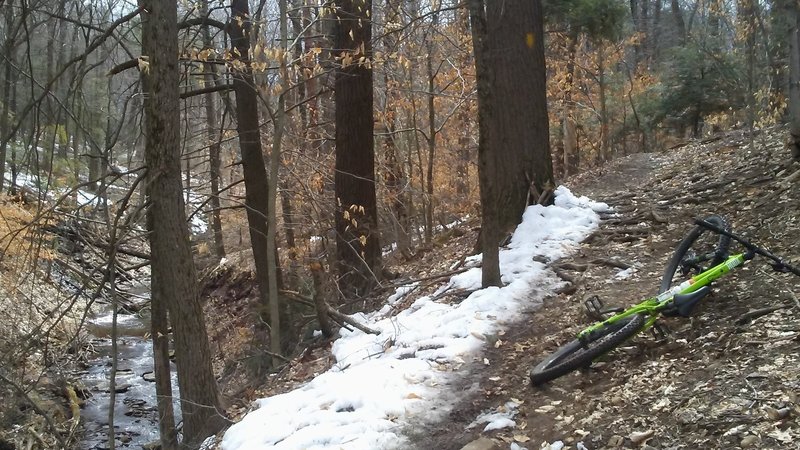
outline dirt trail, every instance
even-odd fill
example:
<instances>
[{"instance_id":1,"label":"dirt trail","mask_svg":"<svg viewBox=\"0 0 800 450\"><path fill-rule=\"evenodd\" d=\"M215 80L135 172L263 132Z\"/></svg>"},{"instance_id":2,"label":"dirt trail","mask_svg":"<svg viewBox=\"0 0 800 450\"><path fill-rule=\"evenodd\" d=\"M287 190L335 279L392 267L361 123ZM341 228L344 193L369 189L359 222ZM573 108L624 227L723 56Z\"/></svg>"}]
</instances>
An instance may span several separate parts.
<instances>
[{"instance_id":1,"label":"dirt trail","mask_svg":"<svg viewBox=\"0 0 800 450\"><path fill-rule=\"evenodd\" d=\"M665 264L675 246L691 226L691 218L715 212L728 217L737 232L795 262L800 262L797 232L800 218L800 164L792 163L782 144L783 130L772 130L755 137L753 148L741 132L728 133L706 143L687 145L663 154L634 154L569 181L573 193L610 203L620 214L604 221L599 229L568 262L587 266L585 271L560 271L575 284L499 336L500 344L485 351L489 365L478 369L470 379L474 394L465 394L444 422L414 432L416 448L458 449L480 437L492 439L499 449L515 444L532 450L561 439L569 448L601 449L606 448L800 448L800 359L797 354L800 347L800 281L756 262L720 282L709 301L698 308L692 318L664 320L673 333L663 342L641 335L587 371L569 375L538 389L528 385L527 369L590 322L583 309L583 299L596 294L608 304L625 306L655 293ZM481 413L498 407L513 399L520 401L514 428L483 433L465 428ZM613 263L623 263L636 269L632 278L613 278L622 270ZM770 307L773 311L747 321L746 312Z\"/></svg>"}]
</instances>

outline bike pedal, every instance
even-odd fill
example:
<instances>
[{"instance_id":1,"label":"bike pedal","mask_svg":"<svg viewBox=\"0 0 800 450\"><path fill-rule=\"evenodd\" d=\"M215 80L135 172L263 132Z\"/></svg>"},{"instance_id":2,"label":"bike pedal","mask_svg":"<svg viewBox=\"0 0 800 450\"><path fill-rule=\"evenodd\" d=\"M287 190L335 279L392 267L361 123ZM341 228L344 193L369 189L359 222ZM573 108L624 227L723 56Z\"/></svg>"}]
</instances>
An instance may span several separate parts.
<instances>
[{"instance_id":1,"label":"bike pedal","mask_svg":"<svg viewBox=\"0 0 800 450\"><path fill-rule=\"evenodd\" d=\"M593 295L584 301L584 305L586 309L589 316L599 320L603 317L603 303L597 295Z\"/></svg>"},{"instance_id":2,"label":"bike pedal","mask_svg":"<svg viewBox=\"0 0 800 450\"><path fill-rule=\"evenodd\" d=\"M671 333L671 330L665 325L656 322L650 329L651 334L653 335L654 339L658 341L666 339Z\"/></svg>"}]
</instances>

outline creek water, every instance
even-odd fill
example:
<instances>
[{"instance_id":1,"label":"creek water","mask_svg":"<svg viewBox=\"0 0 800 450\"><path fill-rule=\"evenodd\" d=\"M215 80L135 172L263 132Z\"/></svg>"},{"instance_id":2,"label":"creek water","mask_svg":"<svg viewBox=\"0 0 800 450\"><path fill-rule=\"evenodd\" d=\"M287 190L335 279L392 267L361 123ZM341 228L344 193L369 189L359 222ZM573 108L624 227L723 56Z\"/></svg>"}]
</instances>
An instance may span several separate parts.
<instances>
[{"instance_id":1,"label":"creek water","mask_svg":"<svg viewBox=\"0 0 800 450\"><path fill-rule=\"evenodd\" d=\"M159 440L155 387L153 380L152 341L146 336L150 329L149 309L144 309L134 314L120 312L117 317L117 351L116 396L114 410L115 448L141 449L143 445ZM112 364L112 334L113 312L110 305L96 305L87 327L92 337L91 343L94 351L94 358L88 361L88 367L78 375L91 395L81 412L84 434L81 448L87 450L109 449L108 441L110 401L110 380ZM173 364L173 398L178 399L177 381ZM140 297L146 302L147 286L136 286ZM177 402L174 409L179 416Z\"/></svg>"}]
</instances>

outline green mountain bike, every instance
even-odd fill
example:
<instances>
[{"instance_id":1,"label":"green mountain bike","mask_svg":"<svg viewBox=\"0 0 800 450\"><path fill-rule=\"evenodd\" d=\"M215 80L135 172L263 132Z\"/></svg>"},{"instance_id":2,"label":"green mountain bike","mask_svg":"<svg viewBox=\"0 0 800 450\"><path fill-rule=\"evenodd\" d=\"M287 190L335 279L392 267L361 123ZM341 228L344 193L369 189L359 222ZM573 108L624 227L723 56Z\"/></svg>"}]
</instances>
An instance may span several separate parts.
<instances>
[{"instance_id":1,"label":"green mountain bike","mask_svg":"<svg viewBox=\"0 0 800 450\"><path fill-rule=\"evenodd\" d=\"M709 292L711 283L758 255L769 259L774 270L800 275L800 269L790 265L765 249L759 247L732 233L727 222L716 214L703 219L695 219L697 226L681 241L665 269L657 295L626 309L604 309L597 296L584 303L590 313L604 317L611 314L608 318L592 325L578 333L576 339L559 348L543 361L531 369L529 376L533 385L539 385L591 364L593 360L615 348L634 335L648 329L653 329L655 335L664 335L663 331L656 322L660 315L688 317L694 308ZM744 247L744 253L729 254L730 241L736 241Z\"/></svg>"}]
</instances>

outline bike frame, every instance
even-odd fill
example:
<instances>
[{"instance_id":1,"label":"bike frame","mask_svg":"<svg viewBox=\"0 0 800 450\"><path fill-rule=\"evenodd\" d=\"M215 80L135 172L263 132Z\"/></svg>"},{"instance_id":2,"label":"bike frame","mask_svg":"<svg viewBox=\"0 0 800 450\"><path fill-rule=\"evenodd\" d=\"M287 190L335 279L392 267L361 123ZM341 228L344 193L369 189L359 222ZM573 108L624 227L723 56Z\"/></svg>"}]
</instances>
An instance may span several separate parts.
<instances>
[{"instance_id":1,"label":"bike frame","mask_svg":"<svg viewBox=\"0 0 800 450\"><path fill-rule=\"evenodd\" d=\"M668 307L676 295L692 293L725 275L738 266L740 266L748 259L744 253L739 253L731 256L721 263L699 274L663 293L645 300L631 307L620 313L616 314L601 322L596 323L578 333L577 338L583 340L590 334L604 327L618 322L635 314L643 314L649 316L641 330L645 330L653 326L662 311Z\"/></svg>"}]
</instances>

